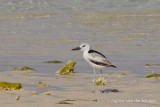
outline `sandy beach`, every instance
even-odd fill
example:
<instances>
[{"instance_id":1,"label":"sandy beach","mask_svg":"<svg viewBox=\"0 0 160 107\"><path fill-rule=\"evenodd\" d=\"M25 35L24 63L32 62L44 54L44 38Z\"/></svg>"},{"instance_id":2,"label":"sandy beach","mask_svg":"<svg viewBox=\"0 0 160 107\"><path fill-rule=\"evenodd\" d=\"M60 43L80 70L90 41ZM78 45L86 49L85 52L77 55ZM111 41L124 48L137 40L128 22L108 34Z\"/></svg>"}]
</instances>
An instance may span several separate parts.
<instances>
[{"instance_id":1,"label":"sandy beach","mask_svg":"<svg viewBox=\"0 0 160 107\"><path fill-rule=\"evenodd\" d=\"M136 0L125 0L121 1L117 0L97 0L93 1L87 0L70 0L66 2L65 0L28 0L2 0L0 3L0 82L22 83L22 89L9 91L5 90L0 90L0 107L57 107L61 106L70 107L74 106L77 107L129 107L160 107L160 95L159 91L160 87L160 82L159 78L145 78L146 74L159 74L160 68L160 42L160 38L159 34L160 30L160 4L158 0L153 1L145 0L138 1ZM70 50L78 46L83 42L90 43L92 48L104 54L112 64L116 65L118 68L108 68L103 70L104 76L107 80L107 83L104 87L105 93L100 92L101 87L96 85L96 93L91 92L92 88L93 73L92 69L82 57L82 52L74 52ZM61 68L69 60L76 61L75 72L73 76L56 75L55 72ZM36 69L37 71L30 72L26 71L12 71L13 68L20 68L26 66ZM39 88L38 86L39 81L50 86L51 87ZM44 63L48 61L54 61L56 60L64 62L62 63L58 64ZM118 93L110 92L114 89L120 90ZM97 78L101 75L97 69ZM62 101L69 104L57 104ZM145 64L154 66L145 67ZM45 95L46 93L51 95Z\"/></svg>"},{"instance_id":2,"label":"sandy beach","mask_svg":"<svg viewBox=\"0 0 160 107\"><path fill-rule=\"evenodd\" d=\"M158 85L159 80L142 78L138 79L135 78L136 75L131 74L125 75L121 75L117 73L116 73L112 75L104 75L106 79L107 78L108 82L105 86L106 92L109 92L107 93L102 93L99 91L101 87L99 86L96 87L96 91L95 93L91 92L92 86L92 80L91 82L92 75L88 74L81 73L77 73L73 76L59 76L53 77L47 74L41 73L34 73L37 71L30 73L28 73L24 71L6 71L0 73L0 81L7 81L18 82L22 83L23 87L22 89L14 91L0 91L1 96L0 99L0 103L2 107L7 107L11 106L16 107L35 107L39 106L41 107L45 106L49 107L54 106L74 106L78 107L85 106L91 106L96 107L98 106L107 107L128 106L133 107L137 106L140 107L157 107L160 105L159 90L159 83ZM50 87L44 88L38 88L38 82L41 81L45 83L50 85ZM55 103L68 99L73 100L77 100L79 99L81 101L67 101L70 103L74 103L72 104L57 104ZM111 89L117 89L120 91L116 93L110 92ZM32 95L33 90L37 92L37 95ZM51 95L44 95L45 92L50 92ZM16 96L20 96L20 100L16 100ZM82 101L85 100L87 101Z\"/></svg>"}]
</instances>

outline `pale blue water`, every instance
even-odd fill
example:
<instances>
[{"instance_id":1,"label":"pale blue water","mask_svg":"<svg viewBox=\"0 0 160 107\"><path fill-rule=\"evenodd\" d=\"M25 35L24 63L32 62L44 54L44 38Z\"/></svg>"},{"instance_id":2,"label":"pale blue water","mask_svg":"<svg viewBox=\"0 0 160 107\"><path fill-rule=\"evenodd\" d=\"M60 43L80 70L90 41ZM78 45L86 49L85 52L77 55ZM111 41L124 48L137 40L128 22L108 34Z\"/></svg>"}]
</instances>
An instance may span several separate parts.
<instances>
[{"instance_id":1,"label":"pale blue water","mask_svg":"<svg viewBox=\"0 0 160 107\"><path fill-rule=\"evenodd\" d=\"M87 42L91 44L93 48L101 52L108 57L109 60L114 64L119 67L116 69L108 68L109 73L114 70L116 72L121 71L140 74L141 77L153 70L158 73L159 68L145 68L144 65L149 63L160 63L160 47L160 37L159 33L160 25L160 13L156 11L160 11L160 0L88 0L1 0L0 3L0 72L10 70L14 67L29 66L34 68L38 70L37 72L43 72L50 73L54 75L54 72L64 65L62 64L49 64L43 63L49 60L59 60L66 62L71 59L77 61L76 67L76 72L81 72L92 73L92 68L88 66L86 62L83 60L81 52L72 52L71 49L77 46L82 42ZM130 11L135 12L134 14L130 14ZM141 12L145 14L139 14L138 12ZM8 65L10 66L3 66Z\"/></svg>"}]
</instances>

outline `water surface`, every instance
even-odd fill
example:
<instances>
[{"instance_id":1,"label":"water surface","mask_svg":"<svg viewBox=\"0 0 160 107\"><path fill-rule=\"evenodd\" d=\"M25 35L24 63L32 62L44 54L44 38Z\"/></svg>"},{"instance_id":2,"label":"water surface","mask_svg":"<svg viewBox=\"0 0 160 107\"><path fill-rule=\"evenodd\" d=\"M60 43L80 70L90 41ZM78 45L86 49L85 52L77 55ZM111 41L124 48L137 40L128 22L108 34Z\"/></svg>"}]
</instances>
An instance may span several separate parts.
<instances>
[{"instance_id":1,"label":"water surface","mask_svg":"<svg viewBox=\"0 0 160 107\"><path fill-rule=\"evenodd\" d=\"M109 68L104 70L110 72L122 72L139 74L142 78L146 73L150 73L153 69L157 73L159 68L145 68L144 65L150 63L159 64L160 62L159 34L160 24L160 4L159 0L120 0L96 0L92 1L88 0L44 0L0 0L0 57L1 61L0 62L1 72L10 70L14 67L29 66L38 70L38 72L45 72L53 75L63 64L56 65L43 63L49 60L59 60L66 62L71 59L77 61L76 67L76 72L88 73L92 73L92 68L88 66L86 62L83 60L81 52L72 52L71 49L77 46L82 42L87 42L91 44L93 49L95 49L101 52L108 57L109 60L114 64L118 66L116 69Z\"/></svg>"}]
</instances>

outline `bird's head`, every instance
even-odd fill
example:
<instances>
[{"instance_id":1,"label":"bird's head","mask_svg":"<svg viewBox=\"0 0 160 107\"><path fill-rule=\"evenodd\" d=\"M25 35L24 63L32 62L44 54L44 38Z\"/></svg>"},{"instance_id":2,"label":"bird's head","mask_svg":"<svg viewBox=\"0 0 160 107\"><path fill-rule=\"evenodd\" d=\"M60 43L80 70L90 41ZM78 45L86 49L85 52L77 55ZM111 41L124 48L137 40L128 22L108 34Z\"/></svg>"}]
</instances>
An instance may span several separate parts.
<instances>
[{"instance_id":1,"label":"bird's head","mask_svg":"<svg viewBox=\"0 0 160 107\"><path fill-rule=\"evenodd\" d=\"M75 50L88 51L92 48L91 47L90 44L86 43L80 43L82 44L78 47L71 49L75 51Z\"/></svg>"}]
</instances>

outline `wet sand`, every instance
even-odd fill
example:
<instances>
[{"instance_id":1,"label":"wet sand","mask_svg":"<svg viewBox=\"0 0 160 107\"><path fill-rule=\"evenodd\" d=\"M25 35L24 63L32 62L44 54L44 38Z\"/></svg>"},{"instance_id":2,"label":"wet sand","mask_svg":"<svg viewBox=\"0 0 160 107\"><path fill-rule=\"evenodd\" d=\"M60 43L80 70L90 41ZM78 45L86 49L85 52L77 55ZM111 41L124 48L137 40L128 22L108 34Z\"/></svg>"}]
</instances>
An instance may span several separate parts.
<instances>
[{"instance_id":1,"label":"wet sand","mask_svg":"<svg viewBox=\"0 0 160 107\"><path fill-rule=\"evenodd\" d=\"M22 84L23 88L19 90L15 91L0 91L1 96L0 99L1 106L6 107L12 106L15 107L26 107L45 106L49 107L54 106L60 106L64 105L67 106L71 106L73 105L77 107L86 106L91 106L95 107L99 106L106 107L129 106L133 107L136 106L141 107L139 106L144 107L148 106L157 107L160 105L159 90L159 80L154 79L138 78L134 78L137 76L133 74L121 75L118 73L114 73L113 75L109 75L105 74L104 77L107 78L107 82L109 82L103 87L106 91L105 93L101 93L99 90L102 88L100 86L96 86L96 91L95 93L91 92L92 86L92 75L85 73L77 73L73 76L58 76L52 77L52 76L45 73L34 73L37 71L30 73L25 72L27 71L6 71L0 73L0 81L17 82L23 83ZM81 101L66 101L74 104L56 104L56 103L66 99L75 100L79 100L77 99L83 100ZM41 81L46 84L50 85L50 87L46 88L38 88L38 82ZM120 91L116 93L110 92L111 89L117 89ZM50 92L51 95L44 95L44 92ZM37 92L37 95L32 95L33 90ZM20 100L16 100L16 96L20 96ZM87 101L83 101L84 100L88 100Z\"/></svg>"}]
</instances>

